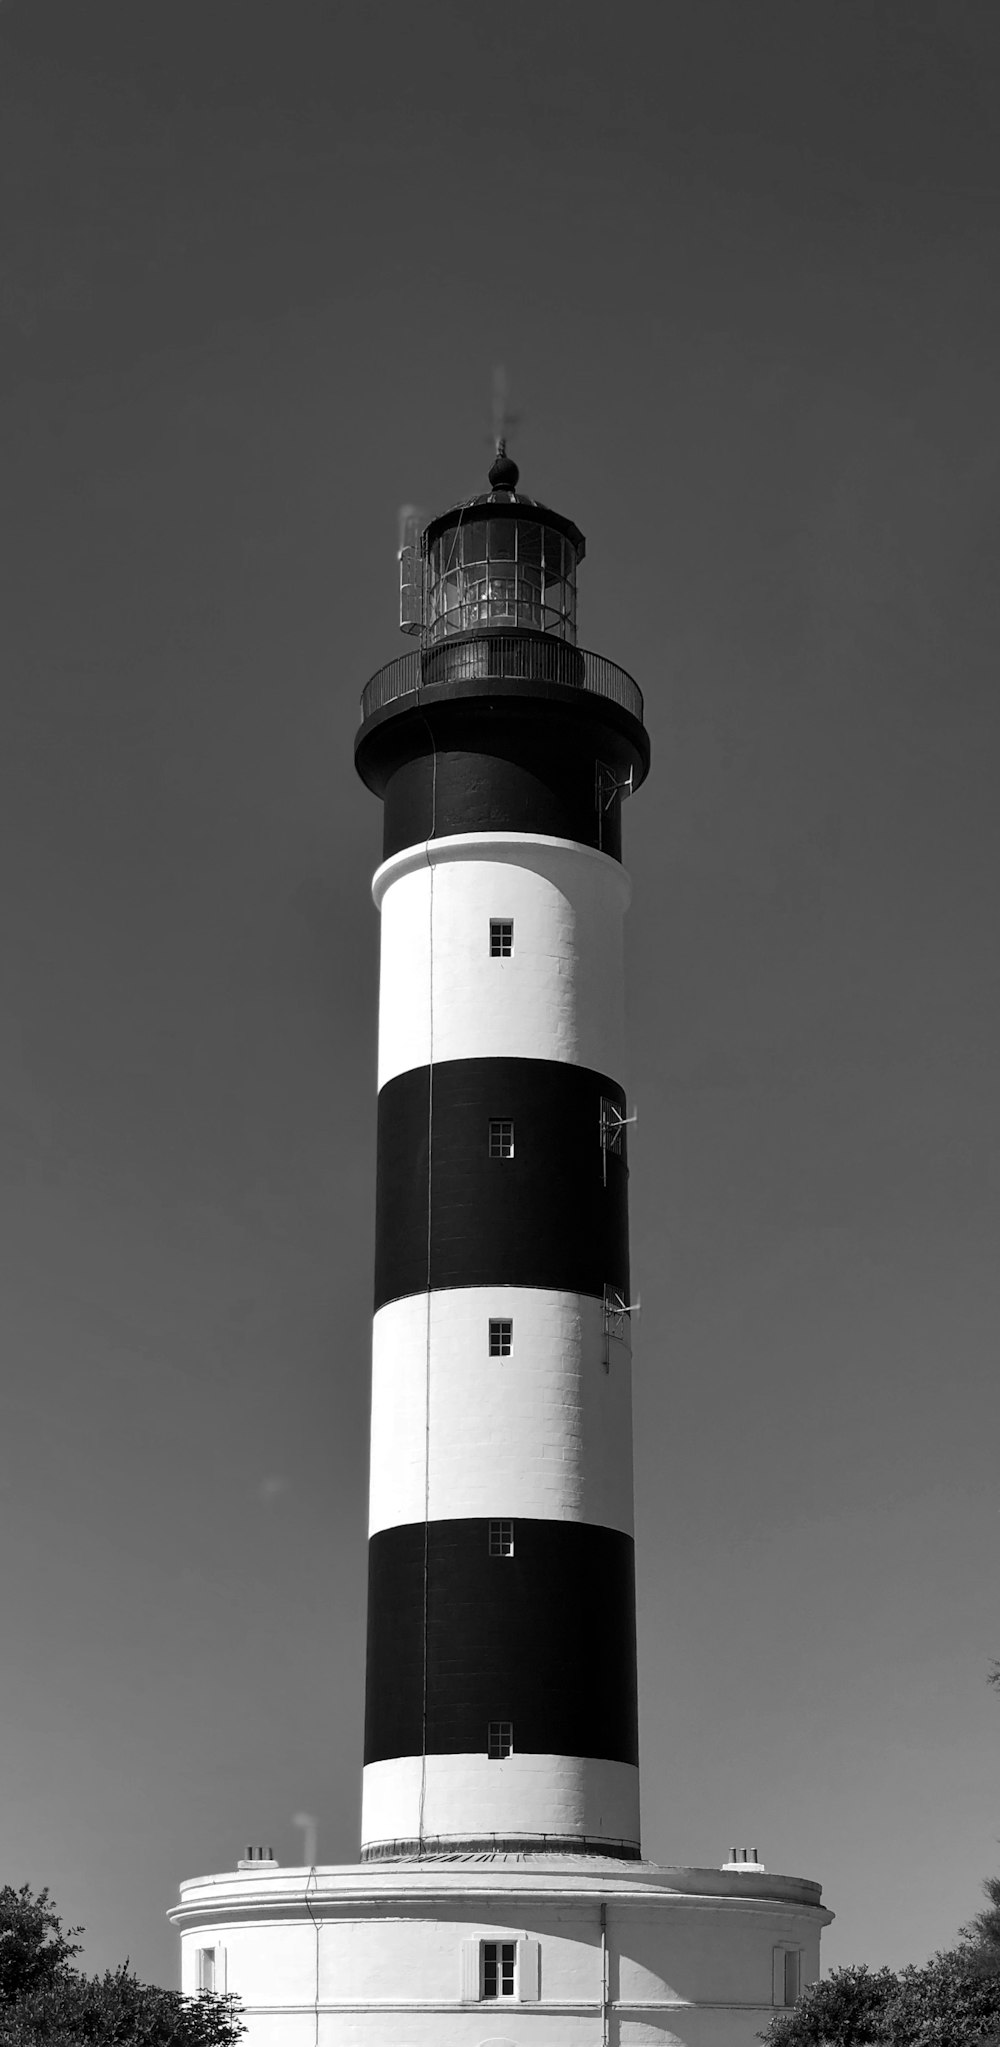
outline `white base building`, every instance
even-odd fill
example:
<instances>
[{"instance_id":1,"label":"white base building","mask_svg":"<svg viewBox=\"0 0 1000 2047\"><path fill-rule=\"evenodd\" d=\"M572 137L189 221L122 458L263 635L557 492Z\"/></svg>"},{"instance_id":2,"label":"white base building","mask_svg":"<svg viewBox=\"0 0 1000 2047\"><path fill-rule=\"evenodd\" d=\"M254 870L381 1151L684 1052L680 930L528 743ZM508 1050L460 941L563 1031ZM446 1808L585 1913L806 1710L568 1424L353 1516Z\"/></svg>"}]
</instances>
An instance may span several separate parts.
<instances>
[{"instance_id":1,"label":"white base building","mask_svg":"<svg viewBox=\"0 0 1000 2047\"><path fill-rule=\"evenodd\" d=\"M183 1989L225 1988L241 1997L247 2024L245 2047L550 2047L749 2047L776 2012L818 1975L820 1931L831 1919L815 1882L768 1874L753 1861L721 1870L672 1868L601 1857L488 1853L309 1869L254 1862L231 1872L186 1881L171 1917L181 1934Z\"/></svg>"}]
</instances>

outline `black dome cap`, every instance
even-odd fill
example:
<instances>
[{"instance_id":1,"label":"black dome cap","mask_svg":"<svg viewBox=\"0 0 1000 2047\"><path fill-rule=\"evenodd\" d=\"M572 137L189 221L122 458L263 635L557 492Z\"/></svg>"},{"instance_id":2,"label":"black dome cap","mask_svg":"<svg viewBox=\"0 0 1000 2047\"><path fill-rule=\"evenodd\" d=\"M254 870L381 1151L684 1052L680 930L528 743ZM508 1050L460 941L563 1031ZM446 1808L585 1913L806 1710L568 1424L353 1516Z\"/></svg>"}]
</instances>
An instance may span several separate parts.
<instances>
[{"instance_id":1,"label":"black dome cap","mask_svg":"<svg viewBox=\"0 0 1000 2047\"><path fill-rule=\"evenodd\" d=\"M488 479L493 491L516 491L519 478L519 469L515 462L507 455L505 442L502 438L498 443L496 457L488 473Z\"/></svg>"}]
</instances>

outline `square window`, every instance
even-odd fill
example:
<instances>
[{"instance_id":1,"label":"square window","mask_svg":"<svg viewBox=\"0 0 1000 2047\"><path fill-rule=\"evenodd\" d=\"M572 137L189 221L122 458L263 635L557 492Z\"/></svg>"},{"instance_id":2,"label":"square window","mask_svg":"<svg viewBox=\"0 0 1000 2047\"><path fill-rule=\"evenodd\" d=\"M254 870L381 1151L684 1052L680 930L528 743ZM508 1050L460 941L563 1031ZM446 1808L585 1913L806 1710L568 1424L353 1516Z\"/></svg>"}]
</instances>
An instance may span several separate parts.
<instances>
[{"instance_id":1,"label":"square window","mask_svg":"<svg viewBox=\"0 0 1000 2047\"><path fill-rule=\"evenodd\" d=\"M482 1995L485 2000L500 1997L514 1997L516 1982L516 1942L484 1942L482 1948Z\"/></svg>"},{"instance_id":2,"label":"square window","mask_svg":"<svg viewBox=\"0 0 1000 2047\"><path fill-rule=\"evenodd\" d=\"M490 919L490 956L496 958L512 957L513 939L513 921L506 919Z\"/></svg>"},{"instance_id":3,"label":"square window","mask_svg":"<svg viewBox=\"0 0 1000 2047\"><path fill-rule=\"evenodd\" d=\"M514 1525L512 1520L491 1520L489 1524L489 1556L503 1558L512 1557L514 1553Z\"/></svg>"},{"instance_id":4,"label":"square window","mask_svg":"<svg viewBox=\"0 0 1000 2047\"><path fill-rule=\"evenodd\" d=\"M514 1154L514 1128L513 1121L508 1119L491 1119L489 1125L489 1154L490 1158L511 1159Z\"/></svg>"},{"instance_id":5,"label":"square window","mask_svg":"<svg viewBox=\"0 0 1000 2047\"><path fill-rule=\"evenodd\" d=\"M513 1753L513 1726L510 1720L499 1720L488 1723L488 1758L495 1760L505 1759Z\"/></svg>"},{"instance_id":6,"label":"square window","mask_svg":"<svg viewBox=\"0 0 1000 2047\"><path fill-rule=\"evenodd\" d=\"M489 1356L494 1357L504 1357L512 1354L512 1319L489 1319Z\"/></svg>"}]
</instances>

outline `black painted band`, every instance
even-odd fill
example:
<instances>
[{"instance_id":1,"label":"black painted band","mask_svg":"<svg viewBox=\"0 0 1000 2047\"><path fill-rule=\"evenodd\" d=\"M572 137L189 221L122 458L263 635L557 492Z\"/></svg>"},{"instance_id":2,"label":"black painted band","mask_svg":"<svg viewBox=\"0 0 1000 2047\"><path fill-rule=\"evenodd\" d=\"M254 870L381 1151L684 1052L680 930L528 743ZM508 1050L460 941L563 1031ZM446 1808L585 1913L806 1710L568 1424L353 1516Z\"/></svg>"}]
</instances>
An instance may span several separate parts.
<instances>
[{"instance_id":1,"label":"black painted band","mask_svg":"<svg viewBox=\"0 0 1000 2047\"><path fill-rule=\"evenodd\" d=\"M609 1528L556 1520L515 1520L512 1557L490 1556L488 1520L471 1519L409 1524L377 1532L370 1540L365 1764L407 1755L486 1753L489 1722L510 1720L515 1752L594 1757L635 1765L638 1759L634 1565L633 1538Z\"/></svg>"},{"instance_id":2,"label":"black painted band","mask_svg":"<svg viewBox=\"0 0 1000 2047\"><path fill-rule=\"evenodd\" d=\"M620 1154L601 1152L601 1097L612 1100L624 1114L625 1097L618 1083L591 1070L564 1062L486 1057L411 1069L389 1079L379 1095L375 1283L375 1309L392 1299L433 1289L503 1284L571 1291L601 1298L607 1285L628 1296L627 1174L622 1133ZM515 1133L512 1158L489 1155L489 1127L492 1119L510 1120Z\"/></svg>"},{"instance_id":3,"label":"black painted band","mask_svg":"<svg viewBox=\"0 0 1000 2047\"><path fill-rule=\"evenodd\" d=\"M512 831L571 839L621 858L621 801L615 790L639 785L649 764L648 742L642 725L621 707L555 687L537 698L507 696L422 698L419 706L393 707L367 721L356 741L356 763L364 781L384 799L383 858L425 839L475 831Z\"/></svg>"}]
</instances>

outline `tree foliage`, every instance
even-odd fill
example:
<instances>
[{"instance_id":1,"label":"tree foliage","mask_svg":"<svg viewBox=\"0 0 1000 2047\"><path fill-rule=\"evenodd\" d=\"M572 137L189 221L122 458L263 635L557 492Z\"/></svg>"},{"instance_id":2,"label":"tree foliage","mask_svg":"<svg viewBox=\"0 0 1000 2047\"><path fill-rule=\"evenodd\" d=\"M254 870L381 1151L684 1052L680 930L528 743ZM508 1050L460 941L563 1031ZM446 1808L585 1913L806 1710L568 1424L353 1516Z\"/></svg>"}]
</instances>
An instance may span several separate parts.
<instances>
[{"instance_id":1,"label":"tree foliage","mask_svg":"<svg viewBox=\"0 0 1000 2047\"><path fill-rule=\"evenodd\" d=\"M9 2005L41 1993L49 1983L65 1972L73 1956L80 1951L80 1944L72 1938L81 1928L70 1928L65 1934L46 1888L34 1895L27 1884L16 1890L7 1884L0 1889L0 2005Z\"/></svg>"},{"instance_id":2,"label":"tree foliage","mask_svg":"<svg viewBox=\"0 0 1000 2047\"><path fill-rule=\"evenodd\" d=\"M888 1967L872 1972L865 1964L834 1971L829 1977L807 1988L791 2011L779 2014L759 2037L771 2047L871 2047L887 2037L881 2029L883 2016L898 1980Z\"/></svg>"},{"instance_id":3,"label":"tree foliage","mask_svg":"<svg viewBox=\"0 0 1000 2047\"><path fill-rule=\"evenodd\" d=\"M897 1991L887 2007L886 2020L889 2031L882 2036L902 2047L983 2047L1000 2039L1000 1972L982 1965L976 1953L964 1945L936 1956L923 1969L911 1966L900 1972Z\"/></svg>"},{"instance_id":4,"label":"tree foliage","mask_svg":"<svg viewBox=\"0 0 1000 2047\"><path fill-rule=\"evenodd\" d=\"M72 1937L82 1929L64 1931L46 1889L34 1896L27 1885L16 1891L8 1886L0 1890L0 2047L234 2047L244 2031L235 1999L211 1995L188 1996L142 1983L126 1965L91 1978L71 1965L80 1945Z\"/></svg>"},{"instance_id":5,"label":"tree foliage","mask_svg":"<svg viewBox=\"0 0 1000 2047\"><path fill-rule=\"evenodd\" d=\"M770 2047L992 2047L1000 2041L1000 1955L992 1956L965 1939L955 1949L939 1954L923 1967L910 1966L897 1973L885 1967L874 1972L863 1966L834 1971L830 1977L809 1987L791 2011L779 2014L759 2037Z\"/></svg>"},{"instance_id":6,"label":"tree foliage","mask_svg":"<svg viewBox=\"0 0 1000 2047\"><path fill-rule=\"evenodd\" d=\"M976 1953L984 1965L991 1963L1000 1970L1000 1877L991 1877L984 1882L983 1889L987 1902L986 1906L962 1931L963 1942Z\"/></svg>"}]
</instances>

